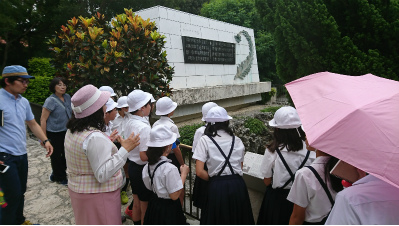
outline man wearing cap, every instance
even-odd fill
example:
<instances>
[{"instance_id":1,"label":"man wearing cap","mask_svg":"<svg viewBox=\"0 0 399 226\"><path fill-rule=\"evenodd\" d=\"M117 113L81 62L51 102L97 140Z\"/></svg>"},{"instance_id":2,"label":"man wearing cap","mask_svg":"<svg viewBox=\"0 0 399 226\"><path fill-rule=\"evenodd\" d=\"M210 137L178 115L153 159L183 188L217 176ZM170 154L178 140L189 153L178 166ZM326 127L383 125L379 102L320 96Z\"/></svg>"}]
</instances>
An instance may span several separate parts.
<instances>
[{"instance_id":1,"label":"man wearing cap","mask_svg":"<svg viewBox=\"0 0 399 226\"><path fill-rule=\"evenodd\" d=\"M26 91L29 83L29 79L34 77L29 75L24 67L16 65L5 67L2 73L2 78L0 82L2 89L0 89L0 108L4 122L3 126L0 126L0 161L10 168L4 173L0 173L0 185L3 190L8 203L7 207L3 209L3 216L1 220L1 224L32 224L28 221L26 221L23 215L24 201L24 194L26 190L28 171L28 163L26 145L26 131L25 122L36 137L43 141L42 144L46 149L47 153L45 157L49 157L53 153L53 148L49 141L35 120L27 99L20 95Z\"/></svg>"}]
</instances>

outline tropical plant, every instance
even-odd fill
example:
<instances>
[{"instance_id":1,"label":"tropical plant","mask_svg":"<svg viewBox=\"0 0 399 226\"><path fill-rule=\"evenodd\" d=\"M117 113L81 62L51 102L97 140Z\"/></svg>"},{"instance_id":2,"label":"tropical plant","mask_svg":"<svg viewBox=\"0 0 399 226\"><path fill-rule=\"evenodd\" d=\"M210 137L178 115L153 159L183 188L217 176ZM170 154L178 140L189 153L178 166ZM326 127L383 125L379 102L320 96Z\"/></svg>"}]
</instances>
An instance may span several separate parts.
<instances>
[{"instance_id":1,"label":"tropical plant","mask_svg":"<svg viewBox=\"0 0 399 226\"><path fill-rule=\"evenodd\" d=\"M264 132L266 131L266 127L264 123L258 119L249 117L249 118L246 119L244 123L244 126L249 129L251 133L255 134L260 135Z\"/></svg>"},{"instance_id":2,"label":"tropical plant","mask_svg":"<svg viewBox=\"0 0 399 226\"><path fill-rule=\"evenodd\" d=\"M89 18L80 17L69 20L67 26L61 26L60 30L56 32L56 36L49 41L50 47L54 54L54 64L57 70L56 75L67 78L69 81L70 89L75 90L87 84L92 84L96 86L109 85L113 87L116 92L122 95L126 95L131 91L135 89L140 89L151 93L156 96L167 96L171 95L171 89L169 86L174 70L168 63L166 57L166 51L163 50L165 36L158 34L156 24L148 19L144 20L139 16L134 14L131 9L125 9L125 13L118 15L112 19L111 23L107 20L104 15L97 12L96 15Z\"/></svg>"}]
</instances>

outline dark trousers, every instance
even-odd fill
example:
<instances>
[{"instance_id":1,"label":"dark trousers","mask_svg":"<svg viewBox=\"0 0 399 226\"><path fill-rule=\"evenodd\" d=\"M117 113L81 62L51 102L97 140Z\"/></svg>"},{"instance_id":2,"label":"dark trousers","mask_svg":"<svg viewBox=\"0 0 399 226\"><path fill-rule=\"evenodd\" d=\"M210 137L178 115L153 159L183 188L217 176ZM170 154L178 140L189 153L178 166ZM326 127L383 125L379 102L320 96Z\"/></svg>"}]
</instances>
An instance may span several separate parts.
<instances>
[{"instance_id":1,"label":"dark trousers","mask_svg":"<svg viewBox=\"0 0 399 226\"><path fill-rule=\"evenodd\" d=\"M19 156L15 156L8 154L4 153L0 153L0 160L10 167L5 173L0 173L0 187L3 189L5 201L8 203L7 207L2 209L2 214L1 225L8 225L21 224L25 221L25 217L23 216L24 202L24 193L26 192L28 171L28 163L27 154Z\"/></svg>"},{"instance_id":2,"label":"dark trousers","mask_svg":"<svg viewBox=\"0 0 399 226\"><path fill-rule=\"evenodd\" d=\"M51 143L53 147L54 148L53 153L50 157L52 170L53 172L54 180L59 182L67 179L66 168L67 170L65 155L64 143L66 132L67 131L59 132L51 132L47 131L47 136L51 141Z\"/></svg>"}]
</instances>

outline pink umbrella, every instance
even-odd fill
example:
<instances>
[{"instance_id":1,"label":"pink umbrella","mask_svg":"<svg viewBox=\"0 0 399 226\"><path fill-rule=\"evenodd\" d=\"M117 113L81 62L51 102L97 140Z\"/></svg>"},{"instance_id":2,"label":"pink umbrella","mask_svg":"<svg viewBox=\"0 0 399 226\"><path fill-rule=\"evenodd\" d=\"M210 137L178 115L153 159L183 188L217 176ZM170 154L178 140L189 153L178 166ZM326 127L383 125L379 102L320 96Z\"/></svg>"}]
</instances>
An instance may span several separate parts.
<instances>
[{"instance_id":1,"label":"pink umbrella","mask_svg":"<svg viewBox=\"0 0 399 226\"><path fill-rule=\"evenodd\" d=\"M292 98L300 117L310 145L353 165L387 182L399 187L399 82L378 77L371 74L360 76L350 76L326 72L320 72L293 81L285 85Z\"/></svg>"}]
</instances>

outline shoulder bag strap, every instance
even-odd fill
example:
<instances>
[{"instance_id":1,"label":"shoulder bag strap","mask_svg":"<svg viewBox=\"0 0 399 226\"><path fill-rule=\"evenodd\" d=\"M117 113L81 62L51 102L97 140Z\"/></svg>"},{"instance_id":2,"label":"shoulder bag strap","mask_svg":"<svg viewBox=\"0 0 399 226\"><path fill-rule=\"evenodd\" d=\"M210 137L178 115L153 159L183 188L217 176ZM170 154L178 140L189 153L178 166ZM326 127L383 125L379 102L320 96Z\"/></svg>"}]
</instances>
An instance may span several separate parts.
<instances>
[{"instance_id":1,"label":"shoulder bag strap","mask_svg":"<svg viewBox=\"0 0 399 226\"><path fill-rule=\"evenodd\" d=\"M70 117L65 106L64 105L60 100L52 96L49 97L53 99L61 106L62 106L62 107L65 111L68 118L69 120Z\"/></svg>"},{"instance_id":2,"label":"shoulder bag strap","mask_svg":"<svg viewBox=\"0 0 399 226\"><path fill-rule=\"evenodd\" d=\"M334 205L334 201L330 192L328 189L327 185L325 183L315 169L311 166L305 166L310 169L316 177L319 182L323 188L327 195L330 201L332 206Z\"/></svg>"}]
</instances>

